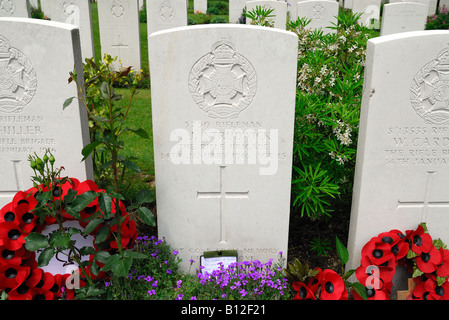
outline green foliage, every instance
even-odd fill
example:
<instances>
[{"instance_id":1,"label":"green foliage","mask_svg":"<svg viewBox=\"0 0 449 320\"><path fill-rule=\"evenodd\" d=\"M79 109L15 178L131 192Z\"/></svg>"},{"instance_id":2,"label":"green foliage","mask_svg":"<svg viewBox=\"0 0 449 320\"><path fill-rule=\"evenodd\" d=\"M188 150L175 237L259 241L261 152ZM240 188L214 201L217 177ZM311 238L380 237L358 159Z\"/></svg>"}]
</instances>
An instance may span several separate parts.
<instances>
[{"instance_id":1,"label":"green foliage","mask_svg":"<svg viewBox=\"0 0 449 320\"><path fill-rule=\"evenodd\" d=\"M295 209L299 214L315 219L325 216L330 216L336 206L347 205L351 195L354 170L360 108L363 85L363 78L366 44L370 30L356 23L359 14L355 15L350 12L341 11L337 19L338 23L333 28L337 32L324 35L322 30L313 30L306 28L310 21L302 17L288 24L288 29L298 35L299 39L295 135L294 139L292 192Z\"/></svg>"},{"instance_id":2,"label":"green foliage","mask_svg":"<svg viewBox=\"0 0 449 320\"><path fill-rule=\"evenodd\" d=\"M141 172L140 168L128 158L124 157L122 151L125 147L122 135L131 132L145 139L149 138L148 133L141 128L129 128L126 124L126 119L135 93L140 80L139 76L132 76L133 72L130 67L115 71L111 64L117 59L105 54L103 61L97 64L93 59L87 59L83 66L84 78L78 78L76 72L72 72L68 82L75 81L78 89L78 98L83 104L88 112L90 129L91 143L83 149L83 160L92 155L94 171L97 183L101 186L113 186L117 193L122 186L123 178L127 169L136 172ZM118 83L124 83L128 85L131 93L128 101L123 104L123 95L115 93L114 85ZM65 101L63 108L67 108L75 97L71 97Z\"/></svg>"},{"instance_id":3,"label":"green foliage","mask_svg":"<svg viewBox=\"0 0 449 320\"><path fill-rule=\"evenodd\" d=\"M427 17L427 21L425 29L428 30L432 30L441 29L445 30L449 29L449 14L447 9L446 6L443 6L440 12L431 16Z\"/></svg>"},{"instance_id":4,"label":"green foliage","mask_svg":"<svg viewBox=\"0 0 449 320\"><path fill-rule=\"evenodd\" d=\"M319 256L326 256L328 255L328 251L331 249L329 240L326 238L315 237L311 240L310 245L310 247L313 252L314 252Z\"/></svg>"},{"instance_id":5,"label":"green foliage","mask_svg":"<svg viewBox=\"0 0 449 320\"><path fill-rule=\"evenodd\" d=\"M288 264L287 268L284 271L286 275L286 276L290 282L306 282L306 280L313 277L318 274L319 270L315 269L312 270L306 262L306 264L302 264L298 259L295 259L292 263Z\"/></svg>"},{"instance_id":6,"label":"green foliage","mask_svg":"<svg viewBox=\"0 0 449 320\"><path fill-rule=\"evenodd\" d=\"M270 27L274 27L274 19L275 15L271 13L275 10L271 8L267 8L263 6L256 6L256 8L249 11L243 12L243 16L251 20L250 24L252 25L256 25Z\"/></svg>"}]
</instances>

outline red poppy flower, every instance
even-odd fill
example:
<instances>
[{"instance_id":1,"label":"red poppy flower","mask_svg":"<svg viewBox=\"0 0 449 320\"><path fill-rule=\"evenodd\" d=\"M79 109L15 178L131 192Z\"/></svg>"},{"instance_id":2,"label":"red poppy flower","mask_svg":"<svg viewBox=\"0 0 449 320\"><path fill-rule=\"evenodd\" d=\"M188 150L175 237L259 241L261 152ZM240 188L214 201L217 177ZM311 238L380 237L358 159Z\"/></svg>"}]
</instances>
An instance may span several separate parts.
<instances>
[{"instance_id":1,"label":"red poppy flower","mask_svg":"<svg viewBox=\"0 0 449 320\"><path fill-rule=\"evenodd\" d=\"M440 286L438 286L437 282L430 278L425 279L424 281L420 280L416 280L417 283L414 290L413 290L411 298L414 300L449 300L449 284L447 281Z\"/></svg>"},{"instance_id":2,"label":"red poppy flower","mask_svg":"<svg viewBox=\"0 0 449 320\"><path fill-rule=\"evenodd\" d=\"M388 232L382 233L378 235L378 238L384 243L386 243L390 245L391 249L391 251L396 258L396 260L398 260L406 256L409 249L409 245L405 240L405 235L400 232L399 230L393 229Z\"/></svg>"},{"instance_id":3,"label":"red poppy flower","mask_svg":"<svg viewBox=\"0 0 449 320\"><path fill-rule=\"evenodd\" d=\"M449 276L449 250L448 250L441 248L440 249L440 253L442 260L440 264L436 266L436 270L437 276L441 277L445 277Z\"/></svg>"},{"instance_id":4,"label":"red poppy flower","mask_svg":"<svg viewBox=\"0 0 449 320\"><path fill-rule=\"evenodd\" d=\"M315 268L314 271L318 271L318 273L313 277L309 279L308 283L308 287L313 293L317 292L318 289L321 284L323 276L323 272L321 268Z\"/></svg>"},{"instance_id":5,"label":"red poppy flower","mask_svg":"<svg viewBox=\"0 0 449 320\"><path fill-rule=\"evenodd\" d=\"M433 246L432 246L429 251L430 252L422 252L420 256L416 257L416 262L417 266L422 272L427 273L431 273L435 271L437 265L441 264L441 260L442 260L441 256L440 251Z\"/></svg>"},{"instance_id":6,"label":"red poppy flower","mask_svg":"<svg viewBox=\"0 0 449 320\"><path fill-rule=\"evenodd\" d=\"M316 298L314 294L310 289L310 288L303 283L301 282L293 282L292 285L294 290L297 291L297 292L293 300L316 300Z\"/></svg>"},{"instance_id":7,"label":"red poppy flower","mask_svg":"<svg viewBox=\"0 0 449 320\"><path fill-rule=\"evenodd\" d=\"M407 237L410 239L411 243L411 249L414 253L419 254L423 252L429 252L432 246L433 246L433 242L431 237L429 234L425 233L425 231L422 225L419 225L417 229L409 234Z\"/></svg>"},{"instance_id":8,"label":"red poppy flower","mask_svg":"<svg viewBox=\"0 0 449 320\"><path fill-rule=\"evenodd\" d=\"M26 267L16 266L5 265L5 266L0 267L0 288L5 289L10 289L12 290L23 284L26 279L30 273L30 268Z\"/></svg>"},{"instance_id":9,"label":"red poppy flower","mask_svg":"<svg viewBox=\"0 0 449 320\"><path fill-rule=\"evenodd\" d=\"M383 265L386 266L396 261L395 257L391 251L390 244L382 242L382 239L378 237L373 237L362 249L362 265L375 265L379 266Z\"/></svg>"},{"instance_id":10,"label":"red poppy flower","mask_svg":"<svg viewBox=\"0 0 449 320\"><path fill-rule=\"evenodd\" d=\"M3 246L1 247L0 248L0 266L7 265L15 266L20 265L22 265L22 258L23 258L26 251L24 247L20 248L19 250L13 251L7 249L7 248Z\"/></svg>"},{"instance_id":11,"label":"red poppy flower","mask_svg":"<svg viewBox=\"0 0 449 320\"><path fill-rule=\"evenodd\" d=\"M392 277L389 273L394 273L395 269L388 272L387 281L382 278L381 268L386 268L384 267L371 266L367 267L361 266L356 269L356 276L360 283L364 286L369 300L389 300L389 296L391 292L392 287L392 283L391 281ZM354 297L357 301L357 299L363 299L354 291Z\"/></svg>"},{"instance_id":12,"label":"red poppy flower","mask_svg":"<svg viewBox=\"0 0 449 320\"><path fill-rule=\"evenodd\" d=\"M0 225L0 245L5 245L6 249L14 251L20 249L24 245L25 241L26 233L22 232L16 224L12 222L2 222Z\"/></svg>"},{"instance_id":13,"label":"red poppy flower","mask_svg":"<svg viewBox=\"0 0 449 320\"><path fill-rule=\"evenodd\" d=\"M342 278L334 271L330 269L325 269L323 272L323 277L321 281L321 287L320 300L340 300L347 299L347 295L345 295L345 284Z\"/></svg>"}]
</instances>

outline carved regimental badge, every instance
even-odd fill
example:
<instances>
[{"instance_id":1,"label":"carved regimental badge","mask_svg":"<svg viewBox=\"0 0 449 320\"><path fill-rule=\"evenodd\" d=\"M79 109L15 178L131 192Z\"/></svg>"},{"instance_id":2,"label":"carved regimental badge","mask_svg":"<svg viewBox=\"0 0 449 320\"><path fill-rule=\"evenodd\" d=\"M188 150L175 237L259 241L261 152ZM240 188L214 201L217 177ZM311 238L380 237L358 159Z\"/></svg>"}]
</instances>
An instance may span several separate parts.
<instances>
[{"instance_id":1,"label":"carved regimental badge","mask_svg":"<svg viewBox=\"0 0 449 320\"><path fill-rule=\"evenodd\" d=\"M119 18L125 15L125 9L122 3L118 0L114 0L114 1L111 7L111 12L114 17Z\"/></svg>"},{"instance_id":2,"label":"carved regimental badge","mask_svg":"<svg viewBox=\"0 0 449 320\"><path fill-rule=\"evenodd\" d=\"M34 67L26 55L19 50L11 46L7 39L0 35L0 112L17 113L21 112L25 106L31 101L36 92L37 82L36 73Z\"/></svg>"},{"instance_id":3,"label":"carved regimental badge","mask_svg":"<svg viewBox=\"0 0 449 320\"><path fill-rule=\"evenodd\" d=\"M440 53L437 58L424 66L415 77L410 92L411 104L418 115L428 124L445 124L449 123L449 47Z\"/></svg>"},{"instance_id":4,"label":"carved regimental badge","mask_svg":"<svg viewBox=\"0 0 449 320\"><path fill-rule=\"evenodd\" d=\"M220 41L213 45L211 51L199 59L194 65L191 70L189 78L189 89L195 103L211 118L218 118L222 119L235 118L250 105L256 93L257 82L256 73L252 65L247 59L237 52L232 44L226 41Z\"/></svg>"},{"instance_id":5,"label":"carved regimental badge","mask_svg":"<svg viewBox=\"0 0 449 320\"><path fill-rule=\"evenodd\" d=\"M165 22L168 22L172 20L176 14L176 12L172 4L168 1L164 1L159 5L158 9L159 15L158 15L161 20Z\"/></svg>"},{"instance_id":6,"label":"carved regimental badge","mask_svg":"<svg viewBox=\"0 0 449 320\"><path fill-rule=\"evenodd\" d=\"M8 14L13 14L15 10L15 5L13 1L11 0L0 0L0 10Z\"/></svg>"}]
</instances>

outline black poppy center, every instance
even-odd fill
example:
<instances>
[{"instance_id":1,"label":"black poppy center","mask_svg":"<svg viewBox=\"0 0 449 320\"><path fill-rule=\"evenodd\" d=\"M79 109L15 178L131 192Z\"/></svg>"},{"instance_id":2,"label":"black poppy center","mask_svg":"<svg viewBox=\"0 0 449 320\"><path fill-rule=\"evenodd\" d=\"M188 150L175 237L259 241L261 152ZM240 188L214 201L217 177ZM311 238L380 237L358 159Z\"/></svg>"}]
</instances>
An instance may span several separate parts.
<instances>
[{"instance_id":1,"label":"black poppy center","mask_svg":"<svg viewBox=\"0 0 449 320\"><path fill-rule=\"evenodd\" d=\"M32 222L34 218L34 215L32 213L29 212L25 213L22 217L22 221L27 224L33 223Z\"/></svg>"},{"instance_id":2,"label":"black poppy center","mask_svg":"<svg viewBox=\"0 0 449 320\"><path fill-rule=\"evenodd\" d=\"M383 255L383 251L379 249L374 249L372 253L374 258L378 259L382 257Z\"/></svg>"},{"instance_id":3,"label":"black poppy center","mask_svg":"<svg viewBox=\"0 0 449 320\"><path fill-rule=\"evenodd\" d=\"M428 262L430 259L430 254L428 253L422 253L422 256L421 257L424 262Z\"/></svg>"},{"instance_id":4,"label":"black poppy center","mask_svg":"<svg viewBox=\"0 0 449 320\"><path fill-rule=\"evenodd\" d=\"M387 236L386 236L382 238L382 242L387 244L391 244L393 241L393 239L391 237Z\"/></svg>"},{"instance_id":5,"label":"black poppy center","mask_svg":"<svg viewBox=\"0 0 449 320\"><path fill-rule=\"evenodd\" d=\"M333 293L335 288L332 282L326 282L325 285L325 291L330 294L332 294Z\"/></svg>"},{"instance_id":6,"label":"black poppy center","mask_svg":"<svg viewBox=\"0 0 449 320\"><path fill-rule=\"evenodd\" d=\"M13 229L8 232L8 238L12 240L17 240L20 236L20 231L16 229Z\"/></svg>"},{"instance_id":7,"label":"black poppy center","mask_svg":"<svg viewBox=\"0 0 449 320\"><path fill-rule=\"evenodd\" d=\"M9 279L12 279L16 277L17 275L17 270L12 268L8 268L5 272L5 276Z\"/></svg>"},{"instance_id":8,"label":"black poppy center","mask_svg":"<svg viewBox=\"0 0 449 320\"><path fill-rule=\"evenodd\" d=\"M305 299L307 296L307 290L303 287L301 287L299 291L299 295L301 299Z\"/></svg>"},{"instance_id":9,"label":"black poppy center","mask_svg":"<svg viewBox=\"0 0 449 320\"><path fill-rule=\"evenodd\" d=\"M375 289L371 288L372 287L367 287L366 289L367 297L370 298L374 297L375 293L376 293Z\"/></svg>"},{"instance_id":10,"label":"black poppy center","mask_svg":"<svg viewBox=\"0 0 449 320\"><path fill-rule=\"evenodd\" d=\"M444 294L444 288L440 286L437 286L435 289L435 293L440 296L443 296Z\"/></svg>"},{"instance_id":11,"label":"black poppy center","mask_svg":"<svg viewBox=\"0 0 449 320\"><path fill-rule=\"evenodd\" d=\"M62 189L58 186L57 186L53 189L52 193L54 197L60 197L62 194Z\"/></svg>"},{"instance_id":12,"label":"black poppy center","mask_svg":"<svg viewBox=\"0 0 449 320\"><path fill-rule=\"evenodd\" d=\"M9 260L13 258L15 256L14 251L11 251L6 249L2 251L2 256L5 260Z\"/></svg>"},{"instance_id":13,"label":"black poppy center","mask_svg":"<svg viewBox=\"0 0 449 320\"><path fill-rule=\"evenodd\" d=\"M15 214L13 212L9 211L5 213L4 218L5 221L10 222L14 221L15 217Z\"/></svg>"},{"instance_id":14,"label":"black poppy center","mask_svg":"<svg viewBox=\"0 0 449 320\"><path fill-rule=\"evenodd\" d=\"M416 246L421 246L423 243L421 236L417 235L416 234L413 238L413 241Z\"/></svg>"},{"instance_id":15,"label":"black poppy center","mask_svg":"<svg viewBox=\"0 0 449 320\"><path fill-rule=\"evenodd\" d=\"M97 209L95 205L93 206L87 207L84 209L86 213L87 214L91 215L91 214L95 213Z\"/></svg>"}]
</instances>

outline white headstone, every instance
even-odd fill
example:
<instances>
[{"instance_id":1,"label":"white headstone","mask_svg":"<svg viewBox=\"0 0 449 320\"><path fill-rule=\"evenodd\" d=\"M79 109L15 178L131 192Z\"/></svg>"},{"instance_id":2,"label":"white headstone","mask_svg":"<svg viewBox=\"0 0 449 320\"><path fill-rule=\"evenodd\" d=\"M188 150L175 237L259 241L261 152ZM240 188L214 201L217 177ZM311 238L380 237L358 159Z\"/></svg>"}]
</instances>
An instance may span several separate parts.
<instances>
[{"instance_id":1,"label":"white headstone","mask_svg":"<svg viewBox=\"0 0 449 320\"><path fill-rule=\"evenodd\" d=\"M307 28L312 29L321 29L323 32L323 34L334 33L335 30L328 28L338 24L337 18L339 10L339 6L338 2L334 1L324 0L315 0L313 1L303 1L297 3L297 7L298 17L304 17L311 20L307 27Z\"/></svg>"},{"instance_id":2,"label":"white headstone","mask_svg":"<svg viewBox=\"0 0 449 320\"><path fill-rule=\"evenodd\" d=\"M208 6L207 4L207 0L194 0L194 13L200 12L202 13L206 13L207 11Z\"/></svg>"},{"instance_id":3,"label":"white headstone","mask_svg":"<svg viewBox=\"0 0 449 320\"><path fill-rule=\"evenodd\" d=\"M0 0L0 17L24 17L29 18L30 16L30 5L29 0Z\"/></svg>"},{"instance_id":4,"label":"white headstone","mask_svg":"<svg viewBox=\"0 0 449 320\"><path fill-rule=\"evenodd\" d=\"M449 243L449 113L448 109L449 95L448 77L449 63L449 31L421 31L402 33L370 39L367 46L365 77L361 114L353 197L348 246L350 259L347 265L348 269L357 268L360 264L362 247L374 236L395 229L403 231L415 229L422 222L426 222L429 232L434 239L440 238L445 243Z\"/></svg>"},{"instance_id":5,"label":"white headstone","mask_svg":"<svg viewBox=\"0 0 449 320\"><path fill-rule=\"evenodd\" d=\"M440 0L439 3L439 10L440 14L443 9L443 5L446 9L447 10L449 10L449 0Z\"/></svg>"},{"instance_id":6,"label":"white headstone","mask_svg":"<svg viewBox=\"0 0 449 320\"><path fill-rule=\"evenodd\" d=\"M131 66L135 70L140 71L141 67L140 27L139 17L138 0L102 0L98 2L98 13L100 37L102 56L106 53L114 57L119 57L113 66L118 70L123 67L127 67Z\"/></svg>"},{"instance_id":7,"label":"white headstone","mask_svg":"<svg viewBox=\"0 0 449 320\"><path fill-rule=\"evenodd\" d=\"M69 73L76 67L78 75L82 75L81 55L78 28L69 24L24 18L0 18L0 161L3 168L0 172L0 207L9 202L17 190L26 190L32 187L31 178L34 174L29 165L28 156L35 153L43 157L46 149L50 149L56 159L55 167L65 166L62 175L84 180L93 178L90 162L81 162L82 157L81 149L89 143L89 130L85 108L77 100L73 100L72 105L63 110L63 104L66 99L77 95L76 85L72 83L68 84Z\"/></svg>"},{"instance_id":8,"label":"white headstone","mask_svg":"<svg viewBox=\"0 0 449 320\"><path fill-rule=\"evenodd\" d=\"M41 9L44 14L47 18L51 18L51 2L55 0L40 0L41 4Z\"/></svg>"},{"instance_id":9,"label":"white headstone","mask_svg":"<svg viewBox=\"0 0 449 320\"><path fill-rule=\"evenodd\" d=\"M266 9L273 9L273 12L270 14L274 16L270 20L272 20L275 28L286 29L287 17L287 4L288 3L274 0L256 0L254 1L248 1L246 4L246 8L247 12L254 10L259 6ZM246 18L246 24L251 24L252 19Z\"/></svg>"},{"instance_id":10,"label":"white headstone","mask_svg":"<svg viewBox=\"0 0 449 320\"><path fill-rule=\"evenodd\" d=\"M383 8L381 31L380 36L403 32L414 31L421 31L425 29L427 18L427 6L423 4L407 2L397 3L385 4Z\"/></svg>"},{"instance_id":11,"label":"white headstone","mask_svg":"<svg viewBox=\"0 0 449 320\"><path fill-rule=\"evenodd\" d=\"M406 2L412 2L424 4L428 6L428 11L427 15L429 16L435 14L436 12L438 0L389 0L389 3Z\"/></svg>"},{"instance_id":12,"label":"white headstone","mask_svg":"<svg viewBox=\"0 0 449 320\"><path fill-rule=\"evenodd\" d=\"M185 0L153 0L147 2L147 20L148 36L154 32L172 28L181 27L187 26L187 4Z\"/></svg>"},{"instance_id":13,"label":"white headstone","mask_svg":"<svg viewBox=\"0 0 449 320\"><path fill-rule=\"evenodd\" d=\"M239 20L242 16L243 11L245 7L247 0L229 0L229 23L239 23Z\"/></svg>"},{"instance_id":14,"label":"white headstone","mask_svg":"<svg viewBox=\"0 0 449 320\"><path fill-rule=\"evenodd\" d=\"M263 261L278 257L279 250L287 254L292 158L292 146L296 84L297 36L292 33L273 28L227 24L214 26L192 26L154 33L149 40L149 52L152 87L152 110L158 216L158 232L180 253L182 270L194 272L204 251L237 250L239 261L256 259ZM197 262L190 268L190 259ZM191 44L192 39L196 39L195 46Z\"/></svg>"},{"instance_id":15,"label":"white headstone","mask_svg":"<svg viewBox=\"0 0 449 320\"><path fill-rule=\"evenodd\" d=\"M354 0L344 0L344 9L350 9L352 10Z\"/></svg>"},{"instance_id":16,"label":"white headstone","mask_svg":"<svg viewBox=\"0 0 449 320\"><path fill-rule=\"evenodd\" d=\"M362 24L370 28L376 28L376 29L380 28L380 12L381 0L357 0L353 2L352 10L354 14L358 13L362 13L361 17L359 18L358 23L362 25Z\"/></svg>"},{"instance_id":17,"label":"white headstone","mask_svg":"<svg viewBox=\"0 0 449 320\"><path fill-rule=\"evenodd\" d=\"M90 58L95 57L92 22L90 0L53 0L51 3L52 20L72 24L78 26L80 30L81 45L83 62L85 58Z\"/></svg>"}]
</instances>

